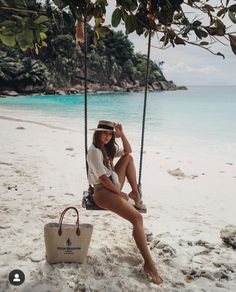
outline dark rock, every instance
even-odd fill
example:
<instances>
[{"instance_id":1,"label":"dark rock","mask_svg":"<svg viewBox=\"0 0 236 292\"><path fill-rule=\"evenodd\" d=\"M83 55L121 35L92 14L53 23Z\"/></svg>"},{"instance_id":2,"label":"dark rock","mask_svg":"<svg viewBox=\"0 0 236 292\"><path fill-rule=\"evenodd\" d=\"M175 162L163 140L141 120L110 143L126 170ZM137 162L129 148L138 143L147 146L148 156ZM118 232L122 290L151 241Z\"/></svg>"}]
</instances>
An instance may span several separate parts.
<instances>
[{"instance_id":1,"label":"dark rock","mask_svg":"<svg viewBox=\"0 0 236 292\"><path fill-rule=\"evenodd\" d=\"M20 87L19 86L18 91L24 94L30 94L37 93L37 94L42 92L44 91L44 87L42 86L32 85L28 85L24 87Z\"/></svg>"},{"instance_id":2,"label":"dark rock","mask_svg":"<svg viewBox=\"0 0 236 292\"><path fill-rule=\"evenodd\" d=\"M51 83L45 90L45 87L41 85L42 86L36 85L29 85L22 87L16 88L17 92L11 90L15 88L0 88L0 92L3 96L1 97L10 96L16 96L20 94L26 94L35 95L33 94L42 95L42 94L49 95L62 95L79 94L83 94L84 90L84 85L78 83L72 87L62 88L55 88ZM100 83L94 82L88 82L88 93L93 93L114 92L143 92L146 88L137 80L133 81L127 80L122 80L119 84L116 79L112 79L109 85L105 85ZM162 80L162 81L157 80L148 84L148 91L151 92L156 91L167 90L188 89L184 86L177 86L171 81Z\"/></svg>"},{"instance_id":3,"label":"dark rock","mask_svg":"<svg viewBox=\"0 0 236 292\"><path fill-rule=\"evenodd\" d=\"M202 246L208 249L215 249L214 245L208 242L201 240L199 240L195 242L195 245Z\"/></svg>"},{"instance_id":4,"label":"dark rock","mask_svg":"<svg viewBox=\"0 0 236 292\"><path fill-rule=\"evenodd\" d=\"M115 92L119 92L123 90L121 87L114 85L112 85L111 88L111 90Z\"/></svg>"},{"instance_id":5,"label":"dark rock","mask_svg":"<svg viewBox=\"0 0 236 292\"><path fill-rule=\"evenodd\" d=\"M155 249L157 252L159 257L161 257L163 261L167 261L171 260L177 256L176 251L175 249L168 244L164 242L160 242L158 238L153 238L153 239L149 245L151 250Z\"/></svg>"},{"instance_id":6,"label":"dark rock","mask_svg":"<svg viewBox=\"0 0 236 292\"><path fill-rule=\"evenodd\" d=\"M114 78L110 78L109 81L109 83L112 85L117 85L117 82L116 78L112 77Z\"/></svg>"},{"instance_id":7,"label":"dark rock","mask_svg":"<svg viewBox=\"0 0 236 292\"><path fill-rule=\"evenodd\" d=\"M226 288L226 286L221 282L216 282L216 286L222 288Z\"/></svg>"},{"instance_id":8,"label":"dark rock","mask_svg":"<svg viewBox=\"0 0 236 292\"><path fill-rule=\"evenodd\" d=\"M152 85L153 89L157 91L160 91L162 89L160 84L157 80L156 82L153 82Z\"/></svg>"},{"instance_id":9,"label":"dark rock","mask_svg":"<svg viewBox=\"0 0 236 292\"><path fill-rule=\"evenodd\" d=\"M234 248L235 250L236 246L236 225L229 225L227 226L220 231L220 236L225 244Z\"/></svg>"},{"instance_id":10,"label":"dark rock","mask_svg":"<svg viewBox=\"0 0 236 292\"><path fill-rule=\"evenodd\" d=\"M58 90L55 91L55 94L60 95L67 95L65 91L63 90L58 89Z\"/></svg>"},{"instance_id":11,"label":"dark rock","mask_svg":"<svg viewBox=\"0 0 236 292\"><path fill-rule=\"evenodd\" d=\"M68 95L73 94L77 94L80 92L76 89L74 88L70 88L67 90L67 94L70 94Z\"/></svg>"},{"instance_id":12,"label":"dark rock","mask_svg":"<svg viewBox=\"0 0 236 292\"><path fill-rule=\"evenodd\" d=\"M136 80L135 79L133 86L134 87L140 87L140 81Z\"/></svg>"},{"instance_id":13,"label":"dark rock","mask_svg":"<svg viewBox=\"0 0 236 292\"><path fill-rule=\"evenodd\" d=\"M163 81L159 81L160 86L162 90L176 90L176 86L173 82Z\"/></svg>"},{"instance_id":14,"label":"dark rock","mask_svg":"<svg viewBox=\"0 0 236 292\"><path fill-rule=\"evenodd\" d=\"M6 90L2 92L3 95L10 96L14 96L12 97L17 96L20 95L15 91L11 90L13 91L10 91Z\"/></svg>"},{"instance_id":15,"label":"dark rock","mask_svg":"<svg viewBox=\"0 0 236 292\"><path fill-rule=\"evenodd\" d=\"M47 88L44 93L46 95L55 95L56 94L56 90L54 88L50 89L52 88Z\"/></svg>"},{"instance_id":16,"label":"dark rock","mask_svg":"<svg viewBox=\"0 0 236 292\"><path fill-rule=\"evenodd\" d=\"M201 273L201 272L198 268L188 267L186 268L184 268L181 270L184 275L188 275L188 276L193 278L200 277Z\"/></svg>"},{"instance_id":17,"label":"dark rock","mask_svg":"<svg viewBox=\"0 0 236 292\"><path fill-rule=\"evenodd\" d=\"M187 90L189 89L185 86L176 86L176 90Z\"/></svg>"}]
</instances>

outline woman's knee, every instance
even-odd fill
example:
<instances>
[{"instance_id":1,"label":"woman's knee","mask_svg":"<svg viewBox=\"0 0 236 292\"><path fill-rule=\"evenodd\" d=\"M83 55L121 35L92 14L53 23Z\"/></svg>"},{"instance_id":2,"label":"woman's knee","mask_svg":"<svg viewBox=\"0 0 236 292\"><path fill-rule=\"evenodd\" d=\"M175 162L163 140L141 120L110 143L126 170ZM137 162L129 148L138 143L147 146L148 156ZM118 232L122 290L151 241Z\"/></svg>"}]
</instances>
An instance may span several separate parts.
<instances>
[{"instance_id":1,"label":"woman's knee","mask_svg":"<svg viewBox=\"0 0 236 292\"><path fill-rule=\"evenodd\" d=\"M133 212L131 223L134 225L139 225L143 224L143 218L142 214L135 210L134 214Z\"/></svg>"},{"instance_id":2,"label":"woman's knee","mask_svg":"<svg viewBox=\"0 0 236 292\"><path fill-rule=\"evenodd\" d=\"M133 156L130 154L128 153L123 156L128 162L132 161L133 163Z\"/></svg>"}]
</instances>

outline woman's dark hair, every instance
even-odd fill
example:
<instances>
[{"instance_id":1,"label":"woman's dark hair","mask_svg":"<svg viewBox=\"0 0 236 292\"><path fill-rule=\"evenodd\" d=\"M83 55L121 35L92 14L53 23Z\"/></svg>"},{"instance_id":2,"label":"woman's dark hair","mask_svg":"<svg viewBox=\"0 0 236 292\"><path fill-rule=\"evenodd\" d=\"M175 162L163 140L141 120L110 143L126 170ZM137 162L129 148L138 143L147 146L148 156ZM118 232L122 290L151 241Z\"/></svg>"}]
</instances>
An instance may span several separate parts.
<instances>
[{"instance_id":1,"label":"woman's dark hair","mask_svg":"<svg viewBox=\"0 0 236 292\"><path fill-rule=\"evenodd\" d=\"M113 169L113 160L116 152L119 148L117 143L115 141L115 134L116 133L112 132L112 137L110 141L106 144L104 145L105 149L105 152L101 147L99 136L101 132L97 131L95 131L93 137L93 143L95 147L100 149L102 151L103 155L103 162L105 166L111 169Z\"/></svg>"}]
</instances>

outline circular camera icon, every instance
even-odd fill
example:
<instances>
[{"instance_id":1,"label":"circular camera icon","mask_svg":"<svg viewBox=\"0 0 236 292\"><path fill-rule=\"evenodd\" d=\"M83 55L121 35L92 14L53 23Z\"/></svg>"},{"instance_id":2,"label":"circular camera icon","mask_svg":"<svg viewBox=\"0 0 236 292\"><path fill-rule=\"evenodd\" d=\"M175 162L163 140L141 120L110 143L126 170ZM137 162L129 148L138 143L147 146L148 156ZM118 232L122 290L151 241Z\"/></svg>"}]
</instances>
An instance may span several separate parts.
<instances>
[{"instance_id":1,"label":"circular camera icon","mask_svg":"<svg viewBox=\"0 0 236 292\"><path fill-rule=\"evenodd\" d=\"M9 274L9 281L12 285L17 286L21 285L24 281L25 280L25 276L23 272L21 270L15 269L16 270L12 270Z\"/></svg>"}]
</instances>

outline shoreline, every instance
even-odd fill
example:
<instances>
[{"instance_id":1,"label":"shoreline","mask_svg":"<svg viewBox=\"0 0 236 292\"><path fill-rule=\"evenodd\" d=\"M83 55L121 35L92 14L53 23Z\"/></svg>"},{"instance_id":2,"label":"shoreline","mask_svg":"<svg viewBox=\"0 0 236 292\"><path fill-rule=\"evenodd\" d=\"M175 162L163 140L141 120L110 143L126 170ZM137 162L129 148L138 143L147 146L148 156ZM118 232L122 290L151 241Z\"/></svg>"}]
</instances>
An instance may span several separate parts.
<instances>
[{"instance_id":1,"label":"shoreline","mask_svg":"<svg viewBox=\"0 0 236 292\"><path fill-rule=\"evenodd\" d=\"M47 88L39 91L32 86L26 86L25 91L18 91L13 88L0 88L0 98L4 98L10 96L14 96L37 95L61 95L84 94L84 89L82 85L74 85L74 86L55 88L52 85ZM139 85L138 83L130 84L132 83L126 83L123 87L115 85L109 86L104 86L92 84L88 84L88 93L91 94L112 93L125 92L144 92L144 87ZM148 91L151 92L160 91L173 90L171 91L178 90L187 90L187 86L179 86L175 85L172 81L157 81L148 86Z\"/></svg>"}]
</instances>

